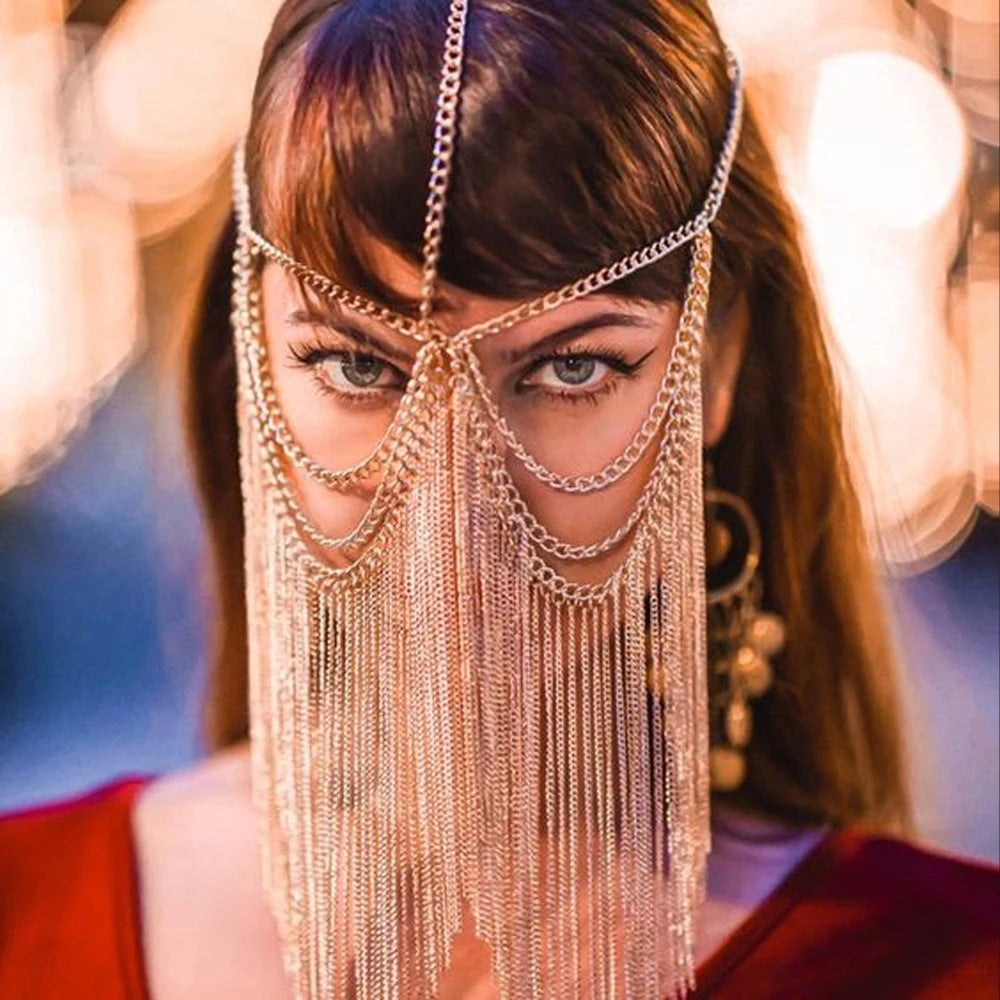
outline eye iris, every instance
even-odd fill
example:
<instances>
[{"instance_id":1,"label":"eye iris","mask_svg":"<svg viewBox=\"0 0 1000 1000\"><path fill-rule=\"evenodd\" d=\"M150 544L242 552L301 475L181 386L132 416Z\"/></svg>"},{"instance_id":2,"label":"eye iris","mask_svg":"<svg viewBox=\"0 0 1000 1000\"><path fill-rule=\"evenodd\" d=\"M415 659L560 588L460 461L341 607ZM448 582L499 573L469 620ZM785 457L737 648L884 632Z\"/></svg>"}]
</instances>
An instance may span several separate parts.
<instances>
[{"instance_id":1,"label":"eye iris","mask_svg":"<svg viewBox=\"0 0 1000 1000\"><path fill-rule=\"evenodd\" d=\"M341 362L341 370L344 377L353 385L357 387L369 387L376 383L384 370L384 363L374 358L368 357L356 357L346 359Z\"/></svg>"},{"instance_id":2,"label":"eye iris","mask_svg":"<svg viewBox=\"0 0 1000 1000\"><path fill-rule=\"evenodd\" d=\"M553 371L558 379L568 385L580 385L586 383L593 377L597 363L595 359L583 357L571 357L553 361Z\"/></svg>"}]
</instances>

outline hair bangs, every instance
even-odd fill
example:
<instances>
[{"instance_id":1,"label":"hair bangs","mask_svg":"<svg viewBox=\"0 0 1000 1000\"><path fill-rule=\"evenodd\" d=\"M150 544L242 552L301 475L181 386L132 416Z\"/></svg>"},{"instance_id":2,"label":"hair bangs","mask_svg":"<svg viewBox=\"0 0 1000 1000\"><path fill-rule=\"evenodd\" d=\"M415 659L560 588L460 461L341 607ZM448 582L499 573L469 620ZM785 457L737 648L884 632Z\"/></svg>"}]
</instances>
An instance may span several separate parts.
<instances>
[{"instance_id":1,"label":"hair bangs","mask_svg":"<svg viewBox=\"0 0 1000 1000\"><path fill-rule=\"evenodd\" d=\"M609 5L603 21L617 19L635 63L624 73L618 57L599 44L580 44L587 27L543 16L539 9L489 0L478 7L469 24L459 129L440 267L441 279L457 288L501 299L531 297L572 282L659 238L696 213L707 189L726 126L727 88L721 44L710 22L700 54L695 40L666 39L621 5ZM331 7L301 30L287 73L262 74L273 91L259 96L247 146L256 222L266 235L308 266L399 312L413 312L379 276L368 251L378 242L420 268L442 44L442 4L436 0L407 0L391 7L377 0L356 0ZM608 289L614 294L657 300L681 297L688 253L678 252ZM679 79L704 79L704 52L715 52L717 90L668 100Z\"/></svg>"}]
</instances>

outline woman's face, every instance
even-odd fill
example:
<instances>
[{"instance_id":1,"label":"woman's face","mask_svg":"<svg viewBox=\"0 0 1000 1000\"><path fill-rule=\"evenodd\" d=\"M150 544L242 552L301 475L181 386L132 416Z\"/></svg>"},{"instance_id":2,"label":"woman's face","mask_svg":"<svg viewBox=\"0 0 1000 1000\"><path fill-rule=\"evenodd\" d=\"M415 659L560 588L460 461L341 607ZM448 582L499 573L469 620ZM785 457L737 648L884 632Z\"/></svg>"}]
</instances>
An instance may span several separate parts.
<instances>
[{"instance_id":1,"label":"woman's face","mask_svg":"<svg viewBox=\"0 0 1000 1000\"><path fill-rule=\"evenodd\" d=\"M530 454L555 473L574 477L599 472L625 449L653 405L674 342L680 314L679 303L650 304L597 294L572 302L477 343L482 374L500 411ZM418 344L374 319L347 310L325 299L304 296L298 282L279 266L269 263L263 273L264 317L267 345L276 391L288 426L307 455L327 468L340 469L359 463L372 451L391 422L412 370ZM607 489L584 495L566 494L542 483L511 456L508 469L530 510L553 535L572 544L595 543L618 528L633 509L656 461L654 444L629 474ZM378 480L362 481L351 493L335 492L293 469L293 481L314 524L333 537L347 534L357 525L371 501ZM513 304L446 287L437 320L449 334L498 316ZM383 248L376 256L380 277L404 299L419 299L419 270ZM571 579L587 583L602 579L622 557L614 551L601 560L557 566ZM705 413L710 424L711 401Z\"/></svg>"}]
</instances>

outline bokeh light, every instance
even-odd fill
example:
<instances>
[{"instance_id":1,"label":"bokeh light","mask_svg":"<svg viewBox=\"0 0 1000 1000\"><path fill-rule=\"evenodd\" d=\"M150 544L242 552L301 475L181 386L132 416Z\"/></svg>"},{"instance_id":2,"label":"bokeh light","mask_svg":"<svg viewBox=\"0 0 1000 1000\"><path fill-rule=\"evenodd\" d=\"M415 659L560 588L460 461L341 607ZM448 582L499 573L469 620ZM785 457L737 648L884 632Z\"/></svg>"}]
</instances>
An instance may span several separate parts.
<instances>
[{"instance_id":1,"label":"bokeh light","mask_svg":"<svg viewBox=\"0 0 1000 1000\"><path fill-rule=\"evenodd\" d=\"M244 123L260 48L277 5L276 0L135 0L122 6L106 31L64 24L65 6L45 0L0 0L0 290L6 313L0 340L0 417L7 429L0 445L0 493L35 476L53 460L142 345L142 291L139 260L142 243L161 238L198 214L219 191L219 174Z\"/></svg>"},{"instance_id":2,"label":"bokeh light","mask_svg":"<svg viewBox=\"0 0 1000 1000\"><path fill-rule=\"evenodd\" d=\"M35 19L17 22L28 30L0 35L0 286L5 313L0 346L0 418L6 431L0 441L0 491L36 474L52 457L131 355L138 336L139 292L136 243L127 203L92 169L94 148L68 147L60 116L60 87L67 74L74 49L51 10L45 18L37 7Z\"/></svg>"},{"instance_id":3,"label":"bokeh light","mask_svg":"<svg viewBox=\"0 0 1000 1000\"><path fill-rule=\"evenodd\" d=\"M126 182L145 237L155 236L193 214L210 197L213 176L223 167L233 144L244 127L261 46L279 2L271 0L132 0L112 23L100 45L94 77L94 99L106 137L108 158L114 172Z\"/></svg>"},{"instance_id":4,"label":"bokeh light","mask_svg":"<svg viewBox=\"0 0 1000 1000\"><path fill-rule=\"evenodd\" d=\"M1000 332L992 303L997 297L996 224L980 217L996 191L998 12L996 4L942 0L884 3L766 3L716 0L714 7L749 66L764 124L803 226L814 275L830 325L831 344L844 392L846 425L874 542L887 564L900 572L922 569L946 557L964 539L979 507L996 510L996 413L1000 407L994 361Z\"/></svg>"},{"instance_id":5,"label":"bokeh light","mask_svg":"<svg viewBox=\"0 0 1000 1000\"><path fill-rule=\"evenodd\" d=\"M968 151L962 117L952 95L937 75L899 52L872 49L825 56L815 68L812 100L786 158L789 186L801 214L838 352L860 479L870 492L873 519L884 554L896 565L919 564L947 546L972 516L974 499L966 484L972 467L961 360L948 335L948 271L959 245L962 199Z\"/></svg>"}]
</instances>

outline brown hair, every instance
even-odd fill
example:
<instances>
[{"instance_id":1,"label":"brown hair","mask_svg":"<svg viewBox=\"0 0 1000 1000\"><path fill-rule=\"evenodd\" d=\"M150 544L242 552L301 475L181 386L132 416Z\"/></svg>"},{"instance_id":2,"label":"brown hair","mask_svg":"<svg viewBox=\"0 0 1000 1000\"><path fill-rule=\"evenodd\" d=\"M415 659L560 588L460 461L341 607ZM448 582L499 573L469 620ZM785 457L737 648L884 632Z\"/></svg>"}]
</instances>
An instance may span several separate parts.
<instances>
[{"instance_id":1,"label":"brown hair","mask_svg":"<svg viewBox=\"0 0 1000 1000\"><path fill-rule=\"evenodd\" d=\"M776 661L776 684L756 705L746 784L729 799L790 821L897 826L908 818L891 654L856 497L846 466L838 398L797 229L751 112L746 120L727 197L715 228L717 262L710 318L714 327L740 292L750 304L751 326L730 424L713 457L716 481L750 503L763 530L765 603L787 618L788 650ZM661 235L694 214L703 199L725 129L729 95L724 50L705 0L591 0L584 16L575 0L479 0L471 5L459 144L441 270L444 281L473 292L507 299L538 294L582 275ZM264 48L246 149L256 225L300 259L375 298L400 308L363 255L366 234L418 263L446 1L442 0L286 0ZM235 412L234 361L228 322L229 270L234 233L230 223L210 272L202 318L189 351L189 430L215 558L218 601L216 650L209 705L212 744L220 747L247 736L245 608ZM615 293L660 301L678 297L687 256L680 251L613 288Z\"/></svg>"}]
</instances>

